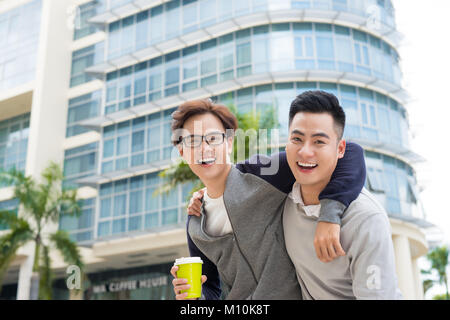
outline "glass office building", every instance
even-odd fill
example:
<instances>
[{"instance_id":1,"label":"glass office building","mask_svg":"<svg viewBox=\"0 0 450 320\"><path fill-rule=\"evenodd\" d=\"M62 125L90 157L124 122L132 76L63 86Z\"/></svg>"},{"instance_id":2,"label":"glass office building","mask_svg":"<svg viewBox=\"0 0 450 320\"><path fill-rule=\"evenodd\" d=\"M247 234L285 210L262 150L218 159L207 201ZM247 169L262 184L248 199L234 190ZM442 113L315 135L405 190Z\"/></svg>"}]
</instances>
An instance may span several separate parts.
<instances>
[{"instance_id":1,"label":"glass office building","mask_svg":"<svg viewBox=\"0 0 450 320\"><path fill-rule=\"evenodd\" d=\"M420 230L429 226L421 205L413 165L423 159L410 149L406 103L408 96L403 87L397 47L402 36L396 31L394 10L390 0L179 0L163 1L141 0L87 0L75 7L75 27L71 33L70 68L63 77L67 78L66 116L61 156L64 160L65 184L83 191L83 214L78 218L63 218L58 225L86 250L89 281L83 299L172 299L170 264L176 258L187 253L185 236L186 198L193 185L180 185L165 194L155 195L155 191L163 182L158 173L169 165L174 153L170 140L171 113L184 101L199 98L209 98L227 105L234 104L240 113L274 111L280 135L279 149L286 144L289 106L294 97L306 90L319 89L333 93L338 97L347 115L345 139L359 143L365 149L367 176L366 186L383 204L391 219L398 270L402 291L411 291L414 298L422 298L416 259L426 253L426 242ZM0 121L0 163L22 165L27 133L27 115L12 121ZM64 268L54 267L60 278L55 285L58 298L67 298L71 295L64 285ZM19 137L14 152L3 145L14 134ZM0 13L0 34L3 27Z\"/></svg>"}]
</instances>

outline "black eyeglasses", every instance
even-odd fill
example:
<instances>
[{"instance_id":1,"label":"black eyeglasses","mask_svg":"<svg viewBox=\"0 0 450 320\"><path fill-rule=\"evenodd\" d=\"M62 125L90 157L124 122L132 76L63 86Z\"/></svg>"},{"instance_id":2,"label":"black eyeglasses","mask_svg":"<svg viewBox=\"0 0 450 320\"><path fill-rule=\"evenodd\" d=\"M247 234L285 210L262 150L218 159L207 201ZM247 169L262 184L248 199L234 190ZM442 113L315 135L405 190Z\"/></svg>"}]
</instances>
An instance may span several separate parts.
<instances>
[{"instance_id":1,"label":"black eyeglasses","mask_svg":"<svg viewBox=\"0 0 450 320\"><path fill-rule=\"evenodd\" d=\"M185 147L192 148L193 148L201 146L203 139L206 143L211 146L221 145L224 141L226 134L224 133L218 132L214 132L204 135L189 135L179 139L181 140L177 143L183 143Z\"/></svg>"}]
</instances>

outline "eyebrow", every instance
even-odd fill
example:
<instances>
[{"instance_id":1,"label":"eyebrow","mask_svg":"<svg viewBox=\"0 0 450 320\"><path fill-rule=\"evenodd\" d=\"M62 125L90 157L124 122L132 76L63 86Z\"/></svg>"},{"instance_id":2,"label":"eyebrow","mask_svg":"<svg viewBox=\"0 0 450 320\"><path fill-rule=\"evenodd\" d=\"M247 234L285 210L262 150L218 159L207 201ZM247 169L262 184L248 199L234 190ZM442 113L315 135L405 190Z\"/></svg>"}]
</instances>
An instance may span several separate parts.
<instances>
[{"instance_id":1,"label":"eyebrow","mask_svg":"<svg viewBox=\"0 0 450 320\"><path fill-rule=\"evenodd\" d=\"M311 135L311 137L323 137L329 139L331 138L325 133L321 132L318 133L314 133L316 134ZM290 133L293 134L297 134L303 136L304 136L306 135L302 132L296 129L295 129Z\"/></svg>"}]
</instances>

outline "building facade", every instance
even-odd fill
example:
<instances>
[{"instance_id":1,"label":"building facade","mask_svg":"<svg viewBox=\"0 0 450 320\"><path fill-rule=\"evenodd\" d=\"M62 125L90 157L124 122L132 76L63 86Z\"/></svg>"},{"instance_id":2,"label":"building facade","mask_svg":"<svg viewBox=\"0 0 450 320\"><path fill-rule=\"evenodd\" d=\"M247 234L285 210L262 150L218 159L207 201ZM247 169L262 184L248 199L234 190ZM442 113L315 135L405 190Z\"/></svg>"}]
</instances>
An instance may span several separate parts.
<instances>
[{"instance_id":1,"label":"building facade","mask_svg":"<svg viewBox=\"0 0 450 320\"><path fill-rule=\"evenodd\" d=\"M187 184L176 187L167 194L155 195L155 191L163 182L157 173L168 167L176 154L170 140L171 113L184 101L209 97L223 104L233 104L241 113L274 111L281 139L276 147L282 149L286 143L289 106L294 97L305 90L320 89L331 92L338 97L347 115L345 139L359 143L365 149L367 176L366 186L385 207L390 217L400 289L406 299L423 299L423 292L417 259L428 252L424 230L429 227L420 201L413 164L423 159L410 149L406 104L409 96L401 86L402 77L397 49L402 37L396 30L394 11L390 0L59 0L36 0L10 1L0 1L0 168L16 167L37 178L50 160L63 163L67 186L77 187L84 204L80 218L63 218L58 225L47 227L65 229L79 245L83 255L88 276L83 294L77 296L67 289L65 281L67 266L54 254L53 267L56 273L55 296L62 299L173 299L169 269L175 258L188 255L185 230L186 214L186 198L193 185ZM28 299L33 250L31 246L22 250L10 267L2 294L4 298ZM0 208L17 209L17 200L13 199L11 187L3 186L0 190Z\"/></svg>"}]
</instances>

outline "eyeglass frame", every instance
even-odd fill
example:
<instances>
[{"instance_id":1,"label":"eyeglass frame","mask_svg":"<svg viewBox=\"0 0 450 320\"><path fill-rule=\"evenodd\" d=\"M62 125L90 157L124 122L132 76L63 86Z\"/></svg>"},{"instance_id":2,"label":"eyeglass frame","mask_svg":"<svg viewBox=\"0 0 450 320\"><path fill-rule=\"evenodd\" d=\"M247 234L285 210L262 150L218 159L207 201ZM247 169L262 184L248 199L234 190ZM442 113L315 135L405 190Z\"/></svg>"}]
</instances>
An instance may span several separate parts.
<instances>
[{"instance_id":1,"label":"eyeglass frame","mask_svg":"<svg viewBox=\"0 0 450 320\"><path fill-rule=\"evenodd\" d=\"M176 143L178 144L182 143L186 148L195 148L200 147L204 140L209 146L217 146L222 144L225 142L225 138L229 136L227 133L219 132L212 132L205 135L193 135L195 134L184 136L186 137L180 137L179 141ZM222 140L220 143L216 144L211 144L206 140L206 136L210 135L214 135L212 134L221 134L222 136ZM185 140L185 139L189 137L200 137L202 138L201 142L197 145L191 146L187 146Z\"/></svg>"}]
</instances>

